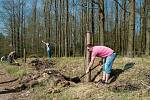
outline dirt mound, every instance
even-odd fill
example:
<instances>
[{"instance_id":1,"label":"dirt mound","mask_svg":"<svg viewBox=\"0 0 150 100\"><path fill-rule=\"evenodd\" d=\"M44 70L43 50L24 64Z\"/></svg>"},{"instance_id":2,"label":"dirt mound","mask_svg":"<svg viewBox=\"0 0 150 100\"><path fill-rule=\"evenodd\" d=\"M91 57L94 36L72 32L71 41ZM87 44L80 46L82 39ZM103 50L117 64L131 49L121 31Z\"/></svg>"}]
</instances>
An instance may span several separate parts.
<instances>
[{"instance_id":1,"label":"dirt mound","mask_svg":"<svg viewBox=\"0 0 150 100\"><path fill-rule=\"evenodd\" d=\"M51 81L52 84L53 82L53 86L58 86L58 85L62 87L68 86L72 83L71 80L69 80L67 76L63 75L59 70L52 68L48 68L50 69L46 69L42 71L34 72L24 76L20 79L20 84L24 84L23 87L25 84L26 88L30 88L34 86L35 85L47 80Z\"/></svg>"},{"instance_id":2,"label":"dirt mound","mask_svg":"<svg viewBox=\"0 0 150 100\"><path fill-rule=\"evenodd\" d=\"M47 68L51 68L55 65L55 61L53 60L43 60L36 59L32 60L29 64L30 64L37 70L46 69Z\"/></svg>"}]
</instances>

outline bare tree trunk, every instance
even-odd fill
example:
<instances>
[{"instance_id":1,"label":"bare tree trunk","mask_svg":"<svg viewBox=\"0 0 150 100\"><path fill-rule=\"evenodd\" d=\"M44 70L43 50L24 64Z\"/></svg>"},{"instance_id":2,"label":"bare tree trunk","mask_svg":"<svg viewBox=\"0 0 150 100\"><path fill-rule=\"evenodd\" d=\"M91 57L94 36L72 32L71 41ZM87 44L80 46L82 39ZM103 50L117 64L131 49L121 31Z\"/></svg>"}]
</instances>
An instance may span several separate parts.
<instances>
[{"instance_id":1,"label":"bare tree trunk","mask_svg":"<svg viewBox=\"0 0 150 100\"><path fill-rule=\"evenodd\" d=\"M11 22L10 23L11 27L10 25L11 31L11 43L13 50L14 48L14 36L15 32L14 34L14 30L13 26L14 28L13 23L13 15L11 15Z\"/></svg>"},{"instance_id":2,"label":"bare tree trunk","mask_svg":"<svg viewBox=\"0 0 150 100\"><path fill-rule=\"evenodd\" d=\"M61 54L61 39L62 35L61 28L61 22L62 10L62 5L61 7L62 3L62 0L60 0L59 6L60 4L59 8L60 6L60 10L59 15L60 13L59 18L59 46L58 53L59 51L58 55L60 58Z\"/></svg>"},{"instance_id":3,"label":"bare tree trunk","mask_svg":"<svg viewBox=\"0 0 150 100\"><path fill-rule=\"evenodd\" d=\"M15 9L13 5L13 30L14 35L13 39L14 37L13 41L14 39L14 44L13 48L16 52L16 47L17 49L16 44L16 20ZM12 4L15 5L14 2L14 0L12 2L14 3Z\"/></svg>"},{"instance_id":4,"label":"bare tree trunk","mask_svg":"<svg viewBox=\"0 0 150 100\"><path fill-rule=\"evenodd\" d=\"M64 54L65 48L65 44L64 40L65 36L64 37L65 31L64 26L62 24L61 30L62 30L61 43L61 56L64 56L65 52ZM66 1L62 0L62 22L66 21L64 20L65 16L65 13L64 15L65 11L65 3L64 2Z\"/></svg>"},{"instance_id":5,"label":"bare tree trunk","mask_svg":"<svg viewBox=\"0 0 150 100\"><path fill-rule=\"evenodd\" d=\"M118 31L118 3L115 3L116 9L115 8L116 13L115 22L115 32L114 36L115 34L114 38L115 36L114 43L114 48L117 53L118 51L119 42L118 39L119 41L118 37L119 39L118 34L119 34ZM119 15L121 16L121 14ZM117 0L117 1L118 1L119 0ZM120 18L121 18L122 17L120 17ZM120 28L121 28L121 27L120 26Z\"/></svg>"},{"instance_id":6,"label":"bare tree trunk","mask_svg":"<svg viewBox=\"0 0 150 100\"><path fill-rule=\"evenodd\" d=\"M91 28L93 34L95 30L94 21L94 5L93 0L90 1L92 1L91 6L92 6L91 15L91 27L92 29ZM94 45L94 37L90 37L92 38L92 42Z\"/></svg>"},{"instance_id":7,"label":"bare tree trunk","mask_svg":"<svg viewBox=\"0 0 150 100\"><path fill-rule=\"evenodd\" d=\"M20 14L20 7L21 9L20 4L20 0L19 0L18 4L17 15L18 13L17 20L18 18L17 23L17 48L16 53L17 51L17 56L20 57L20 17L21 19Z\"/></svg>"},{"instance_id":8,"label":"bare tree trunk","mask_svg":"<svg viewBox=\"0 0 150 100\"><path fill-rule=\"evenodd\" d=\"M50 5L50 3L51 5L50 0L48 0L48 42L50 42L51 38L50 40L51 36L51 16L50 12L51 10Z\"/></svg>"},{"instance_id":9,"label":"bare tree trunk","mask_svg":"<svg viewBox=\"0 0 150 100\"><path fill-rule=\"evenodd\" d=\"M150 54L150 10L149 12L150 6L150 1L148 0L144 1L146 2L146 46L145 55L149 56L148 55Z\"/></svg>"},{"instance_id":10,"label":"bare tree trunk","mask_svg":"<svg viewBox=\"0 0 150 100\"><path fill-rule=\"evenodd\" d=\"M24 49L23 36L23 31L24 33L23 29L24 31L23 22L24 10L23 4L24 6L24 1L22 0L21 3L21 11L22 9L21 14L21 39L20 37L21 45L21 55L19 56L23 57L24 52L23 47Z\"/></svg>"},{"instance_id":11,"label":"bare tree trunk","mask_svg":"<svg viewBox=\"0 0 150 100\"><path fill-rule=\"evenodd\" d=\"M73 7L73 24L74 22L73 26L73 30L72 34L73 38L72 43L73 41L73 48L72 46L73 51L73 55L75 58L76 52L76 43L77 39L76 34L76 9L75 11L76 7L75 4L75 0L72 1ZM80 38L81 38L81 37L80 36Z\"/></svg>"},{"instance_id":12,"label":"bare tree trunk","mask_svg":"<svg viewBox=\"0 0 150 100\"><path fill-rule=\"evenodd\" d=\"M121 53L123 57L125 54L125 48L126 50L125 45L126 40L125 42L126 38L125 35L126 37L126 10L125 12L126 8L126 0L124 0L124 10L125 8L124 13L124 19L123 28L123 32L121 36L122 36L122 49Z\"/></svg>"},{"instance_id":13,"label":"bare tree trunk","mask_svg":"<svg viewBox=\"0 0 150 100\"><path fill-rule=\"evenodd\" d=\"M146 49L146 3L145 1L141 10L141 50L142 54L144 54Z\"/></svg>"},{"instance_id":14,"label":"bare tree trunk","mask_svg":"<svg viewBox=\"0 0 150 100\"><path fill-rule=\"evenodd\" d=\"M33 27L32 36L32 53L35 53L36 48L36 44L35 43L37 34L35 33L37 32L36 29L37 31L36 26L37 28L36 24L37 16L36 17L37 13L37 10L36 12L37 8L37 0L35 0L33 1L33 5L32 8L33 6L32 11L32 23Z\"/></svg>"},{"instance_id":15,"label":"bare tree trunk","mask_svg":"<svg viewBox=\"0 0 150 100\"><path fill-rule=\"evenodd\" d=\"M65 55L67 58L68 54L67 55L68 52L68 29L69 15L69 6L68 2L69 4L68 0L66 0L66 17L65 30Z\"/></svg>"},{"instance_id":16,"label":"bare tree trunk","mask_svg":"<svg viewBox=\"0 0 150 100\"><path fill-rule=\"evenodd\" d=\"M58 35L58 5L57 0L55 0L55 24L56 22L55 27L55 35L56 33L55 42L55 55L57 58L57 50L58 40L57 42L58 38L57 39Z\"/></svg>"},{"instance_id":17,"label":"bare tree trunk","mask_svg":"<svg viewBox=\"0 0 150 100\"><path fill-rule=\"evenodd\" d=\"M135 0L130 0L130 7L129 5L130 9L129 22L129 27L128 40L128 45L127 56L130 57L134 57L134 42L135 28Z\"/></svg>"},{"instance_id":18,"label":"bare tree trunk","mask_svg":"<svg viewBox=\"0 0 150 100\"><path fill-rule=\"evenodd\" d=\"M86 70L88 67L89 63L91 59L91 57L90 53L86 48ZM86 43L89 44L91 43L91 38L90 40L91 36L91 33L89 32L85 33L87 34L86 39ZM91 72L89 72L86 76L86 82L90 82L91 80Z\"/></svg>"},{"instance_id":19,"label":"bare tree trunk","mask_svg":"<svg viewBox=\"0 0 150 100\"><path fill-rule=\"evenodd\" d=\"M84 35L85 29L85 25L84 27L85 19L84 14L85 12L83 8L82 8L81 12L81 16L80 19L82 19L80 25L81 28L80 33L80 38L81 36L80 40L81 44L80 49L81 55L82 53L85 57L85 50L84 52L85 48L84 50L85 46L84 43L85 45L85 41L83 40L85 40L84 36L86 35ZM81 3L83 3L83 0L82 1Z\"/></svg>"},{"instance_id":20,"label":"bare tree trunk","mask_svg":"<svg viewBox=\"0 0 150 100\"><path fill-rule=\"evenodd\" d=\"M105 19L104 6L104 0L99 0L99 6L100 4L99 11L99 20L100 24L99 22L100 35L100 45L104 45L104 23Z\"/></svg>"}]
</instances>

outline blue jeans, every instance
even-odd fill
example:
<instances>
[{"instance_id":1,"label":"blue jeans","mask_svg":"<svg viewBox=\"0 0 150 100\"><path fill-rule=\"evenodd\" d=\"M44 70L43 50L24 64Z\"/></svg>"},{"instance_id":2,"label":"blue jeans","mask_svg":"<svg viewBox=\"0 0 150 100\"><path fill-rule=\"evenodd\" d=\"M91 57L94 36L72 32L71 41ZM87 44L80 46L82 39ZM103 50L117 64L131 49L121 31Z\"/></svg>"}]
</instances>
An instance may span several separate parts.
<instances>
[{"instance_id":1,"label":"blue jeans","mask_svg":"<svg viewBox=\"0 0 150 100\"><path fill-rule=\"evenodd\" d=\"M47 49L48 57L49 58L51 58L52 54L50 48L48 51Z\"/></svg>"},{"instance_id":2,"label":"blue jeans","mask_svg":"<svg viewBox=\"0 0 150 100\"><path fill-rule=\"evenodd\" d=\"M116 53L112 53L110 56L106 57L105 62L103 66L103 70L105 73L110 74L111 72L112 66L114 61L116 57Z\"/></svg>"}]
</instances>

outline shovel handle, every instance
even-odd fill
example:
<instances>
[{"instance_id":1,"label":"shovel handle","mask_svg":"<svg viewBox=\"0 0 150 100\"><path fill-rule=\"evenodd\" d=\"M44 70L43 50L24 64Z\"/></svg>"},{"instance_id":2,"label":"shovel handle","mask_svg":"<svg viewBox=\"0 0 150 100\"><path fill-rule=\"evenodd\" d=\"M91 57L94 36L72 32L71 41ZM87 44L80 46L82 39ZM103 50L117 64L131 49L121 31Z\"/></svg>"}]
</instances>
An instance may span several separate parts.
<instances>
[{"instance_id":1,"label":"shovel handle","mask_svg":"<svg viewBox=\"0 0 150 100\"><path fill-rule=\"evenodd\" d=\"M88 73L84 73L81 77L80 75L80 79L90 72L94 69L100 65L101 66L103 66L99 64L95 66L91 69L90 70Z\"/></svg>"}]
</instances>

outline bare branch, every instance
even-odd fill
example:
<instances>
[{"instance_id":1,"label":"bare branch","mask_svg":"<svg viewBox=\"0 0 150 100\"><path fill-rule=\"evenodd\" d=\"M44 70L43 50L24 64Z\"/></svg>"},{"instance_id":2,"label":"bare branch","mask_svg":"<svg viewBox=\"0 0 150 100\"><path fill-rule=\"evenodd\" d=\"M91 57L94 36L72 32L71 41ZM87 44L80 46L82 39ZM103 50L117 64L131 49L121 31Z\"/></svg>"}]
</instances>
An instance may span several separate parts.
<instances>
[{"instance_id":1,"label":"bare branch","mask_svg":"<svg viewBox=\"0 0 150 100\"><path fill-rule=\"evenodd\" d=\"M131 13L125 9L124 10L124 6L123 8L122 5L116 0L112 0L114 1L125 11L129 13Z\"/></svg>"}]
</instances>

